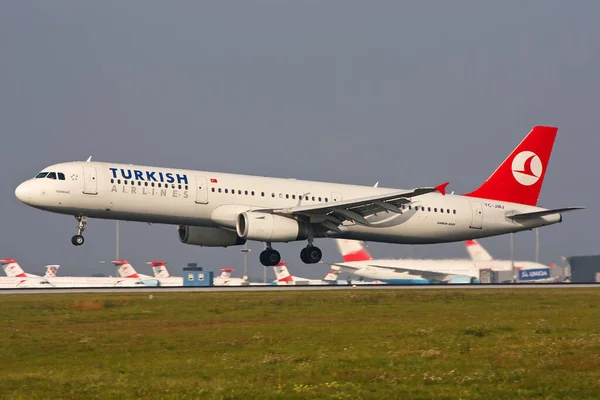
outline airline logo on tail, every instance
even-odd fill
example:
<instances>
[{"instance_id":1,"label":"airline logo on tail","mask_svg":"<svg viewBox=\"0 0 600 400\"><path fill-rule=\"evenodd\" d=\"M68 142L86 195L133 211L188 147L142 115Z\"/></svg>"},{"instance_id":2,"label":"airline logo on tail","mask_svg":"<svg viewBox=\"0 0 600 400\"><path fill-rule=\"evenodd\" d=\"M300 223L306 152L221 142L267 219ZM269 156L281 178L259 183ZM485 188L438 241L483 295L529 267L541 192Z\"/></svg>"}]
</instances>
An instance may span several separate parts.
<instances>
[{"instance_id":1,"label":"airline logo on tail","mask_svg":"<svg viewBox=\"0 0 600 400\"><path fill-rule=\"evenodd\" d=\"M344 262L348 262L365 261L372 260L371 256L360 241L351 240L343 239L336 239L336 243L340 252L343 257Z\"/></svg>"},{"instance_id":2,"label":"airline logo on tail","mask_svg":"<svg viewBox=\"0 0 600 400\"><path fill-rule=\"evenodd\" d=\"M120 276L124 278L139 278L138 274L129 262L125 260L116 260L111 262L114 264L118 267L117 271L119 275Z\"/></svg>"},{"instance_id":3,"label":"airline logo on tail","mask_svg":"<svg viewBox=\"0 0 600 400\"><path fill-rule=\"evenodd\" d=\"M293 278L289 272L289 271L286 266L286 262L280 262L280 263L274 266L274 271L276 276L276 280L279 282L293 282Z\"/></svg>"},{"instance_id":4,"label":"airline logo on tail","mask_svg":"<svg viewBox=\"0 0 600 400\"><path fill-rule=\"evenodd\" d=\"M5 274L9 277L27 277L27 275L17 262L13 259L7 258L3 258L5 259L0 259L0 264L2 264Z\"/></svg>"},{"instance_id":5,"label":"airline logo on tail","mask_svg":"<svg viewBox=\"0 0 600 400\"><path fill-rule=\"evenodd\" d=\"M554 127L542 126L536 126L530 132L488 179L477 189L465 196L537 206L539 196L558 129Z\"/></svg>"},{"instance_id":6,"label":"airline logo on tail","mask_svg":"<svg viewBox=\"0 0 600 400\"><path fill-rule=\"evenodd\" d=\"M155 278L167 278L171 277L171 276L166 267L166 262L161 260L153 260L149 262L151 264Z\"/></svg>"},{"instance_id":7,"label":"airline logo on tail","mask_svg":"<svg viewBox=\"0 0 600 400\"><path fill-rule=\"evenodd\" d=\"M536 183L541 177L543 170L543 166L539 157L533 151L523 151L515 156L512 163L512 172L515 179L521 184L526 186L530 186Z\"/></svg>"},{"instance_id":8,"label":"airline logo on tail","mask_svg":"<svg viewBox=\"0 0 600 400\"><path fill-rule=\"evenodd\" d=\"M58 265L47 265L46 268L46 272L44 276L45 277L56 277L57 273L58 270L60 266Z\"/></svg>"}]
</instances>

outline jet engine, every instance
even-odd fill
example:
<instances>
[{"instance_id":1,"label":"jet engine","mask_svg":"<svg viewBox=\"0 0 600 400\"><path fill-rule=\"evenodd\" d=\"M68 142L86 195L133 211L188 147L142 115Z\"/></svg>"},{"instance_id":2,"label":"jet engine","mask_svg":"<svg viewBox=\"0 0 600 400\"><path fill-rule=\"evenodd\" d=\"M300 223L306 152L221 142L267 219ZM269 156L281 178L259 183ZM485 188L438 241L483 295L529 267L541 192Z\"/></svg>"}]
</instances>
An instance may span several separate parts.
<instances>
[{"instance_id":1,"label":"jet engine","mask_svg":"<svg viewBox=\"0 0 600 400\"><path fill-rule=\"evenodd\" d=\"M307 224L294 219L268 213L260 212L249 211L238 214L236 221L236 227L237 235L244 239L268 242L285 242L299 240L305 240L308 236L308 228Z\"/></svg>"},{"instance_id":2,"label":"jet engine","mask_svg":"<svg viewBox=\"0 0 600 400\"><path fill-rule=\"evenodd\" d=\"M235 232L215 227L202 227L179 225L177 229L179 239L182 243L201 246L212 247L224 247L244 244L246 240L239 237Z\"/></svg>"}]
</instances>

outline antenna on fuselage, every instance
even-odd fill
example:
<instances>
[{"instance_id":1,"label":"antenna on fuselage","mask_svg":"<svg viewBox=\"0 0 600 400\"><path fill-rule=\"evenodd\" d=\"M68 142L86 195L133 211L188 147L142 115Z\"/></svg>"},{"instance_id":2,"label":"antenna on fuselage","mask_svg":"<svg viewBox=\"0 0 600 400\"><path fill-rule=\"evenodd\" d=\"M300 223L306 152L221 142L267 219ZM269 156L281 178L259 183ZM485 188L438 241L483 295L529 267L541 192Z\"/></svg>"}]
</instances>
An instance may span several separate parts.
<instances>
[{"instance_id":1,"label":"antenna on fuselage","mask_svg":"<svg viewBox=\"0 0 600 400\"><path fill-rule=\"evenodd\" d=\"M86 161L87 162L91 162L92 158L92 156L89 156Z\"/></svg>"}]
</instances>

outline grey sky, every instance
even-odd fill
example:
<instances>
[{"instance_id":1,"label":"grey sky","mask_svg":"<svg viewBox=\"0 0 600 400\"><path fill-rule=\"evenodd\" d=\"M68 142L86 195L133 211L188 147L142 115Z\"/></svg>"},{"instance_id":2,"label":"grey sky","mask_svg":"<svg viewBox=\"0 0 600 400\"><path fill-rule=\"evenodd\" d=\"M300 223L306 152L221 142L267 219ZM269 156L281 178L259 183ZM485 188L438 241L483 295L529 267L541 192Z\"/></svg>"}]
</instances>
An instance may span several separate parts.
<instances>
[{"instance_id":1,"label":"grey sky","mask_svg":"<svg viewBox=\"0 0 600 400\"><path fill-rule=\"evenodd\" d=\"M91 155L97 160L308 179L403 188L451 182L449 190L464 193L479 186L535 124L557 125L559 132L539 204L548 207L583 205L589 209L566 215L564 223L542 229L542 262L560 262L560 256L597 253L598 199L600 72L600 4L592 1L409 1L172 1L17 1L0 3L0 115L2 151L0 256L15 257L30 272L41 272L44 264L59 263L63 274L115 273L113 268L96 262L114 259L114 221L90 221L84 246L76 248L69 243L77 225L74 218L42 212L18 203L13 188L48 165L62 161L82 160ZM195 261L210 269L234 266L238 275L243 271L239 248L209 249L180 244L174 227L121 222L122 253L139 271L150 272L144 261L162 257L176 274L184 262ZM427 246L373 244L369 247L375 257L461 257L466 254L461 243ZM324 266L304 266L298 256L303 243L277 245L293 274L311 277L324 276ZM480 240L495 257L509 257L508 236ZM534 233L517 234L517 257L533 259ZM250 274L263 276L257 257L263 244L251 243ZM340 258L332 241L319 240L326 261Z\"/></svg>"}]
</instances>

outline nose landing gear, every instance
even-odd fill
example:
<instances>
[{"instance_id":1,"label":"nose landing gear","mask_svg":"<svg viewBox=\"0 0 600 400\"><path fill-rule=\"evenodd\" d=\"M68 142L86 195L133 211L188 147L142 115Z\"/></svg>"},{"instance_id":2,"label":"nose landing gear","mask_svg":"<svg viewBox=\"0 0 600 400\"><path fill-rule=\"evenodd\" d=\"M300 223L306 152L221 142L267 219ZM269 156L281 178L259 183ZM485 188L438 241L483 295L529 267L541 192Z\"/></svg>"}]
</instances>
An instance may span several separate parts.
<instances>
[{"instance_id":1,"label":"nose landing gear","mask_svg":"<svg viewBox=\"0 0 600 400\"><path fill-rule=\"evenodd\" d=\"M74 217L76 218L78 222L77 231L77 235L72 236L71 241L72 245L78 246L82 245L84 242L84 238L82 234L85 229L85 228L87 221L87 217L83 216L78 216Z\"/></svg>"}]
</instances>

